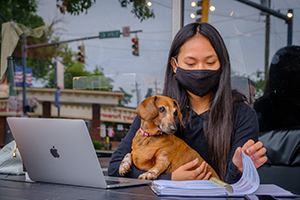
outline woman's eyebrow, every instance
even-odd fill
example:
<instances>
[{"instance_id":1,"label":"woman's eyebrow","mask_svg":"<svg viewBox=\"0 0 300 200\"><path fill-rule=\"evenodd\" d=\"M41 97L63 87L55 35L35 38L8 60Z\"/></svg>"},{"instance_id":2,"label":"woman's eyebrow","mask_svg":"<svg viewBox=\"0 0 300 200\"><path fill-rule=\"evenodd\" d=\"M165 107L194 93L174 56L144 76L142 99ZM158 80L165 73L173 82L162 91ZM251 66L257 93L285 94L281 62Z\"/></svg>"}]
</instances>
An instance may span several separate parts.
<instances>
[{"instance_id":1,"label":"woman's eyebrow","mask_svg":"<svg viewBox=\"0 0 300 200\"><path fill-rule=\"evenodd\" d=\"M219 57L217 55L213 54L210 55L205 58Z\"/></svg>"},{"instance_id":2,"label":"woman's eyebrow","mask_svg":"<svg viewBox=\"0 0 300 200\"><path fill-rule=\"evenodd\" d=\"M209 55L204 58L208 59L206 58L219 57L217 55L213 54ZM197 60L197 58L190 56L188 56L183 59L190 59Z\"/></svg>"}]
</instances>

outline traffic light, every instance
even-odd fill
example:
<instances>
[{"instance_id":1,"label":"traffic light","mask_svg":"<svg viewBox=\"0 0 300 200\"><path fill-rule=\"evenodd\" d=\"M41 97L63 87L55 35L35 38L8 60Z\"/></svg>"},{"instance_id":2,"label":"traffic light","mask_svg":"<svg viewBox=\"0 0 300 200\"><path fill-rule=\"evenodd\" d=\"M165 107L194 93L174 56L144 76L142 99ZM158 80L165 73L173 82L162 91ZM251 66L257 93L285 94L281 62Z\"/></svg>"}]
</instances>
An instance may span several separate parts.
<instances>
[{"instance_id":1,"label":"traffic light","mask_svg":"<svg viewBox=\"0 0 300 200\"><path fill-rule=\"evenodd\" d=\"M78 46L79 51L78 54L78 61L82 63L85 63L85 47L83 42L81 46Z\"/></svg>"},{"instance_id":2,"label":"traffic light","mask_svg":"<svg viewBox=\"0 0 300 200\"><path fill-rule=\"evenodd\" d=\"M196 11L196 14L200 17L196 19L196 22L208 22L209 6L209 0L201 0L197 2L197 6L200 8Z\"/></svg>"},{"instance_id":3,"label":"traffic light","mask_svg":"<svg viewBox=\"0 0 300 200\"><path fill-rule=\"evenodd\" d=\"M133 50L132 54L136 56L139 56L139 42L137 36L136 38L132 38L133 45L132 46Z\"/></svg>"}]
</instances>

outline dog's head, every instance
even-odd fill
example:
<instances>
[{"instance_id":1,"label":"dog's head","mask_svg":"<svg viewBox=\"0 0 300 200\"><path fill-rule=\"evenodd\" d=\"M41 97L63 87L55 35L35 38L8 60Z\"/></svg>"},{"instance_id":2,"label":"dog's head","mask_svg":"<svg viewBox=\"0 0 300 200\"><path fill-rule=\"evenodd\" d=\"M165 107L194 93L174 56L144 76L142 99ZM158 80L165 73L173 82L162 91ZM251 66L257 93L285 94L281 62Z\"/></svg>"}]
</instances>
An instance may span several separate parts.
<instances>
[{"instance_id":1,"label":"dog's head","mask_svg":"<svg viewBox=\"0 0 300 200\"><path fill-rule=\"evenodd\" d=\"M161 131L165 133L174 133L177 129L177 128L175 120L176 115L180 123L184 126L182 120L182 116L178 103L174 100L168 97L159 95L155 96L149 97L140 103L136 109L136 114L138 114L140 118L146 122L147 122L147 129L157 129L157 128Z\"/></svg>"}]
</instances>

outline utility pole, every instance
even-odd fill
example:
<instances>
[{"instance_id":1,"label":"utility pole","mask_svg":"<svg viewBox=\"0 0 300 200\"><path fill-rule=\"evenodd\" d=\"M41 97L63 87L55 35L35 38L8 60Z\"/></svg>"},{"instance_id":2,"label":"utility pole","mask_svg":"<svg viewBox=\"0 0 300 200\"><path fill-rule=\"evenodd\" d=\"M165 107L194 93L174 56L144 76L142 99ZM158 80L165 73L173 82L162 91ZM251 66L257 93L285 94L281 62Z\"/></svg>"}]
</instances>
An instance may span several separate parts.
<instances>
[{"instance_id":1,"label":"utility pole","mask_svg":"<svg viewBox=\"0 0 300 200\"><path fill-rule=\"evenodd\" d=\"M155 91L156 96L158 94L161 94L161 90L160 93L158 93L158 90L160 90L158 87L158 83L156 79L154 82L155 89L154 87Z\"/></svg>"},{"instance_id":2,"label":"utility pole","mask_svg":"<svg viewBox=\"0 0 300 200\"><path fill-rule=\"evenodd\" d=\"M23 100L23 116L25 117L27 116L27 112L26 107L27 109L26 103L27 105L26 96L26 86L27 88L26 75L27 70L26 61L27 54L26 41L26 36L24 32L22 35L22 57L23 73L23 92L22 96Z\"/></svg>"},{"instance_id":3,"label":"utility pole","mask_svg":"<svg viewBox=\"0 0 300 200\"><path fill-rule=\"evenodd\" d=\"M252 1L246 0L235 0L248 5L258 9L276 17L283 19L287 23L288 27L287 33L287 46L292 45L292 40L293 32L292 34L293 26L293 17L289 18L289 17L279 12L266 7L256 3ZM288 10L289 13L293 13L293 10L291 9Z\"/></svg>"},{"instance_id":4,"label":"utility pole","mask_svg":"<svg viewBox=\"0 0 300 200\"><path fill-rule=\"evenodd\" d=\"M137 100L137 107L139 105L140 101L140 89L138 87L139 84L136 82L135 83L135 89L131 91L133 92L136 92Z\"/></svg>"},{"instance_id":5,"label":"utility pole","mask_svg":"<svg viewBox=\"0 0 300 200\"><path fill-rule=\"evenodd\" d=\"M267 2L268 6L268 7L258 4L252 1L246 0L235 0L248 5L258 9L266 13L266 26L265 41L266 39L265 46L265 71L264 75L266 80L268 75L269 62L268 64L269 56L269 46L270 22L270 15L272 15L281 19L285 20L288 26L287 31L287 46L288 46L292 45L293 29L293 17L289 17L277 11L270 9L270 0ZM293 10L289 8L288 13L293 13Z\"/></svg>"},{"instance_id":6,"label":"utility pole","mask_svg":"<svg viewBox=\"0 0 300 200\"><path fill-rule=\"evenodd\" d=\"M268 75L269 61L269 55L270 39L270 13L262 12L261 13L261 14L266 16L266 22L265 39L265 71L264 76L266 80ZM262 5L267 7L270 8L271 0L261 0L261 3Z\"/></svg>"}]
</instances>

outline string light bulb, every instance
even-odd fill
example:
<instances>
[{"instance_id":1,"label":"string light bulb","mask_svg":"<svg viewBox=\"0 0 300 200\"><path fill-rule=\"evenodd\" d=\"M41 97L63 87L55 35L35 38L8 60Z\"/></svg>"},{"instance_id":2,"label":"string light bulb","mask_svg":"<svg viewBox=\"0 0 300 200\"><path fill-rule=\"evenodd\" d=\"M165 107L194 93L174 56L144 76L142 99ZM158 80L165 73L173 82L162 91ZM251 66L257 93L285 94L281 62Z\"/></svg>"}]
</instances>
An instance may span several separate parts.
<instances>
[{"instance_id":1,"label":"string light bulb","mask_svg":"<svg viewBox=\"0 0 300 200\"><path fill-rule=\"evenodd\" d=\"M212 5L213 6L210 6L209 10L210 8L210 11L214 12L216 9L216 7Z\"/></svg>"},{"instance_id":2,"label":"string light bulb","mask_svg":"<svg viewBox=\"0 0 300 200\"><path fill-rule=\"evenodd\" d=\"M288 12L287 15L288 18L292 18L293 17L293 13L292 12Z\"/></svg>"},{"instance_id":3,"label":"string light bulb","mask_svg":"<svg viewBox=\"0 0 300 200\"><path fill-rule=\"evenodd\" d=\"M194 13L191 13L190 16L193 20L196 16Z\"/></svg>"}]
</instances>

